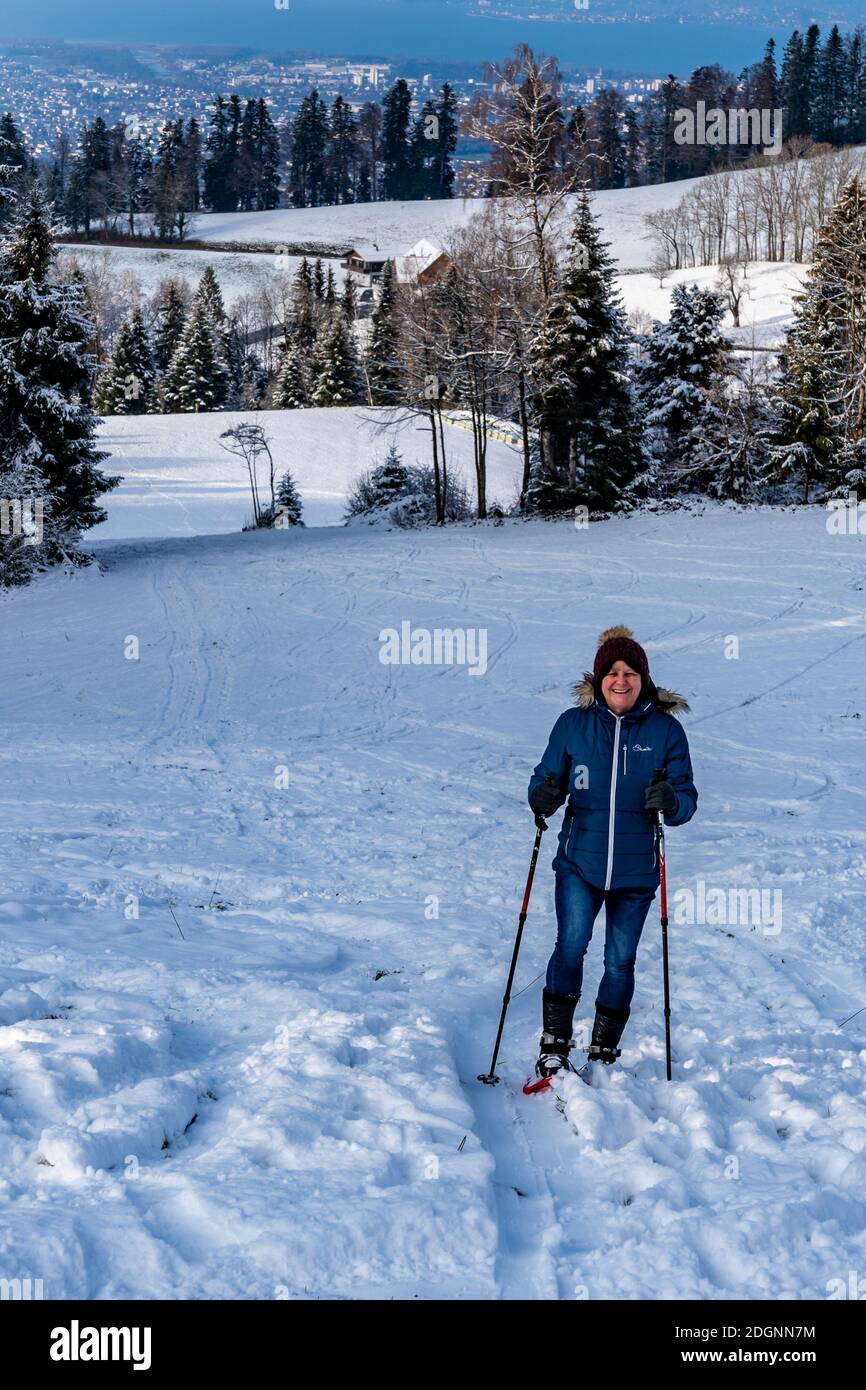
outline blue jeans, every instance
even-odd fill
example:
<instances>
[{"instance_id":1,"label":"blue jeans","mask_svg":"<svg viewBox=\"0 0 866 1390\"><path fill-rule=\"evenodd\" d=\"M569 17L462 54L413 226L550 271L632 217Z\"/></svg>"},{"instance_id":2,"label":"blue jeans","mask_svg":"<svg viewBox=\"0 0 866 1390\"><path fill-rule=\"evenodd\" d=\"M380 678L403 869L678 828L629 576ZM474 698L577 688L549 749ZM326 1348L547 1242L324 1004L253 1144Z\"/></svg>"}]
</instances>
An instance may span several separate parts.
<instances>
[{"instance_id":1,"label":"blue jeans","mask_svg":"<svg viewBox=\"0 0 866 1390\"><path fill-rule=\"evenodd\" d=\"M546 988L551 993L561 995L577 995L581 994L584 957L592 936L594 922L603 904L606 910L606 926L603 975L595 1003L617 1013L628 1013L634 990L634 971L637 949L644 923L656 892L630 888L606 891L589 884L577 871L564 871L556 875L555 900L558 928L556 945L547 967Z\"/></svg>"}]
</instances>

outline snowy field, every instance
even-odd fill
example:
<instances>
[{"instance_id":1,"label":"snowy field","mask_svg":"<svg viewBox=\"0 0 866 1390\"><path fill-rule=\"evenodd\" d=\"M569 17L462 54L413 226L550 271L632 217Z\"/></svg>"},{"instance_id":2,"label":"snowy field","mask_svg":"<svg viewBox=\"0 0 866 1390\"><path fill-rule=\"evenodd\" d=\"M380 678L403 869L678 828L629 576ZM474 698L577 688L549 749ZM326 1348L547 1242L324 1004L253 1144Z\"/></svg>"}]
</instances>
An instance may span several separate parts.
<instances>
[{"instance_id":1,"label":"snowy field","mask_svg":"<svg viewBox=\"0 0 866 1390\"><path fill-rule=\"evenodd\" d=\"M373 245L390 254L400 254L423 237L444 245L450 235L483 206L482 200L463 198L457 199L359 204L303 209L285 209L256 213L198 214L190 234L196 240L234 244L249 243L264 245L300 243L326 247L348 247L359 244ZM644 268L650 262L652 249L644 219L648 213L674 207L701 179L630 189L603 190L593 196L593 207L600 220L604 238L615 244L617 261L623 269Z\"/></svg>"},{"instance_id":2,"label":"snowy field","mask_svg":"<svg viewBox=\"0 0 866 1390\"><path fill-rule=\"evenodd\" d=\"M393 439L407 464L430 463L430 439L420 419L393 423L394 413L375 408L340 408L139 417L109 417L100 430L100 444L111 454L104 469L124 475L122 485L107 499L108 520L89 534L96 539L129 539L237 532L252 515L250 487L243 461L224 452L217 442L222 431L241 421L258 420L270 438L277 478L289 468L298 483L304 505L304 519L307 526L341 525L347 494L360 473L382 462ZM523 454L492 438L488 446L488 498L509 505L519 490ZM458 426L445 425L448 465L475 493L472 433ZM269 496L265 465L259 464L260 494Z\"/></svg>"},{"instance_id":3,"label":"snowy field","mask_svg":"<svg viewBox=\"0 0 866 1390\"><path fill-rule=\"evenodd\" d=\"M137 287L137 295L151 298L162 281L170 276L184 280L195 290L205 268L211 266L219 282L226 308L232 310L241 298L254 297L260 290L266 290L277 296L295 274L302 258L281 253L230 252L140 247L106 247L95 244L61 247L60 262L78 262L98 279L107 269L114 275L123 277L129 285ZM338 289L342 288L345 277L338 258L327 261L333 270Z\"/></svg>"},{"instance_id":4,"label":"snowy field","mask_svg":"<svg viewBox=\"0 0 866 1390\"><path fill-rule=\"evenodd\" d=\"M730 340L739 347L779 348L792 319L793 299L802 289L808 270L807 265L782 262L774 263L754 262L749 264L741 281L740 328L734 328L732 314L728 311L723 320L723 326ZM717 267L709 266L666 273L660 286L659 277L648 272L619 275L616 280L625 311L643 310L651 319L666 322L670 316L672 290L678 285L697 285L724 295Z\"/></svg>"},{"instance_id":5,"label":"snowy field","mask_svg":"<svg viewBox=\"0 0 866 1390\"><path fill-rule=\"evenodd\" d=\"M866 1003L866 759L863 746L866 540L828 534L821 508L786 513L707 507L702 513L620 518L579 532L564 522L457 527L443 534L339 530L180 537L99 544L102 569L48 577L0 600L3 732L0 807L0 1273L44 1279L45 1298L821 1299L866 1265L866 1012L845 1021ZM550 834L545 843L495 1090L474 1080L487 1067L534 829L524 798L528 774L606 624L626 621L646 644L656 679L683 691L701 806L691 825L668 833L669 889L758 889L782 893L781 929L750 921L671 926L674 1082L664 1081L658 914L647 921L622 1063L600 1091L566 1076L551 1095L525 1099L519 1090L537 1051L542 973L554 938ZM407 620L420 627L482 627L489 635L488 671L380 664L379 632ZM577 1022L585 1029L601 966L597 933ZM739 659L724 657L730 635L740 638Z\"/></svg>"}]
</instances>

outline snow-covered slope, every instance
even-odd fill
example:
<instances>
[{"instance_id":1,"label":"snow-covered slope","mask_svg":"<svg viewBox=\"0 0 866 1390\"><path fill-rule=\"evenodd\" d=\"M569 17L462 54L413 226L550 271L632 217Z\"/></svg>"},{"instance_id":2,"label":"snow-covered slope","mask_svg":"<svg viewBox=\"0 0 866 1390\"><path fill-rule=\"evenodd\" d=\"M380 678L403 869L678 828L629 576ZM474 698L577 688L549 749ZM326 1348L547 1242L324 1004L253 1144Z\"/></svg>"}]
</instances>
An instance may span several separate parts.
<instances>
[{"instance_id":1,"label":"snow-covered slope","mask_svg":"<svg viewBox=\"0 0 866 1390\"><path fill-rule=\"evenodd\" d=\"M741 282L740 328L733 328L733 316L728 311L723 322L728 337L739 347L778 348L792 319L794 296L801 291L808 269L806 265L786 262L770 263L750 263ZM665 274L661 286L658 277L647 272L617 276L617 285L626 311L642 310L652 319L666 321L670 315L671 293L676 285L697 285L722 293L717 267L711 266L675 271Z\"/></svg>"},{"instance_id":2,"label":"snow-covered slope","mask_svg":"<svg viewBox=\"0 0 866 1390\"><path fill-rule=\"evenodd\" d=\"M281 253L271 254L121 246L113 247L91 245L67 245L61 248L61 262L77 262L95 277L101 276L106 268L114 276L123 277L129 285L137 286L140 294L150 298L164 279L170 276L186 281L192 288L196 287L205 268L209 265L217 276L226 306L230 310L236 307L239 299L265 292L275 296L278 304L281 291L292 279L302 258ZM338 287L342 287L344 276L338 260L330 260Z\"/></svg>"},{"instance_id":3,"label":"snow-covered slope","mask_svg":"<svg viewBox=\"0 0 866 1390\"><path fill-rule=\"evenodd\" d=\"M866 1263L866 1012L846 1020L866 1003L863 691L865 538L828 536L820 508L790 513L709 508L701 515L636 516L577 530L567 524L517 523L422 533L318 531L173 539L99 547L105 570L53 575L0 600L0 767L0 1251L4 1274L43 1277L46 1298L711 1298L819 1298ZM672 926L674 1082L664 1081L658 913L647 924L621 1068L599 1092L567 1078L556 1099L519 1094L538 1041L541 973L554 940L550 834L545 843L495 1090L483 1087L534 829L523 798L528 774L605 624L627 621L647 644L655 676L691 699L687 724L702 802L693 823L668 835L670 892L707 887L782 891L781 932L747 920ZM483 627L489 634L488 670L381 664L379 633L404 621L424 627ZM586 1028L600 971L601 933L591 945L580 1025ZM739 659L725 659L728 636L740 638Z\"/></svg>"},{"instance_id":4,"label":"snow-covered slope","mask_svg":"<svg viewBox=\"0 0 866 1390\"><path fill-rule=\"evenodd\" d=\"M289 468L300 487L306 525L339 525L343 520L347 493L359 474L382 461L393 438L406 464L429 463L429 435L420 419L395 420L394 413L370 407L303 410L108 418L102 426L100 441L110 456L104 467L124 477L121 486L104 500L109 519L89 534L98 540L182 536L238 531L252 514L250 486L242 461L224 452L218 443L221 432L240 421L258 420L270 438L277 478ZM523 456L506 444L491 438L488 448L488 500L510 504L519 488ZM472 435L467 430L448 424L445 431L448 466L475 492ZM259 464L260 495L268 495L266 465Z\"/></svg>"},{"instance_id":5,"label":"snow-covered slope","mask_svg":"<svg viewBox=\"0 0 866 1390\"><path fill-rule=\"evenodd\" d=\"M359 243L375 245L388 254L402 254L423 237L442 244L453 230L464 224L483 204L473 198L360 204L304 209L283 209L269 212L202 214L196 217L191 234L196 240L235 244L284 245L305 244L343 248ZM623 269L645 268L652 253L643 218L650 212L675 206L700 179L629 189L604 190L595 195L593 205L601 221L604 237L615 244L617 261Z\"/></svg>"}]
</instances>

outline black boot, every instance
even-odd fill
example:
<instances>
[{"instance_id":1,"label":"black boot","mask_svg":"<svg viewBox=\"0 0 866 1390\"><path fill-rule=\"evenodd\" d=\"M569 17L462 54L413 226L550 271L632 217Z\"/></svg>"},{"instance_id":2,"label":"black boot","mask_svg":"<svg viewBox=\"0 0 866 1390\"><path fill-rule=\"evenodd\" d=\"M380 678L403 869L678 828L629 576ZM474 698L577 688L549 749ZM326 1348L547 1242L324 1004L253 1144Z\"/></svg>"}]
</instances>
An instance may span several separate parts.
<instances>
[{"instance_id":1,"label":"black boot","mask_svg":"<svg viewBox=\"0 0 866 1390\"><path fill-rule=\"evenodd\" d=\"M561 995L550 993L546 988L543 992L543 1031L540 1043L540 1053L535 1071L539 1077L549 1077L568 1066L568 1053L572 1045L573 1017L580 995Z\"/></svg>"},{"instance_id":2,"label":"black boot","mask_svg":"<svg viewBox=\"0 0 866 1390\"><path fill-rule=\"evenodd\" d=\"M608 1008L596 1002L596 1014L588 1056L589 1060L610 1064L614 1063L621 1053L618 1044L631 1010L619 1011Z\"/></svg>"}]
</instances>

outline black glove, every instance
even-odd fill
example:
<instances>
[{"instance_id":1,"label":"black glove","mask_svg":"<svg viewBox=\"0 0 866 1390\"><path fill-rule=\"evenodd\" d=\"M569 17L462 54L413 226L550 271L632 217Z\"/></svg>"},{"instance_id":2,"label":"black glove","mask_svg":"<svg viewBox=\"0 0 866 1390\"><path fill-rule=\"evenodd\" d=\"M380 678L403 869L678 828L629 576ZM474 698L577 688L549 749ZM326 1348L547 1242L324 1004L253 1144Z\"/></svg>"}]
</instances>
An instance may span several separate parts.
<instances>
[{"instance_id":1,"label":"black glove","mask_svg":"<svg viewBox=\"0 0 866 1390\"><path fill-rule=\"evenodd\" d=\"M655 812L662 811L666 817L672 815L677 811L678 799L673 787L666 781L662 772L656 771L646 789L645 798L645 807L648 811Z\"/></svg>"},{"instance_id":2,"label":"black glove","mask_svg":"<svg viewBox=\"0 0 866 1390\"><path fill-rule=\"evenodd\" d=\"M558 779L552 774L548 774L544 781L538 784L533 790L529 797L529 803L532 810L536 815L544 817L552 815L562 803L563 798Z\"/></svg>"}]
</instances>

